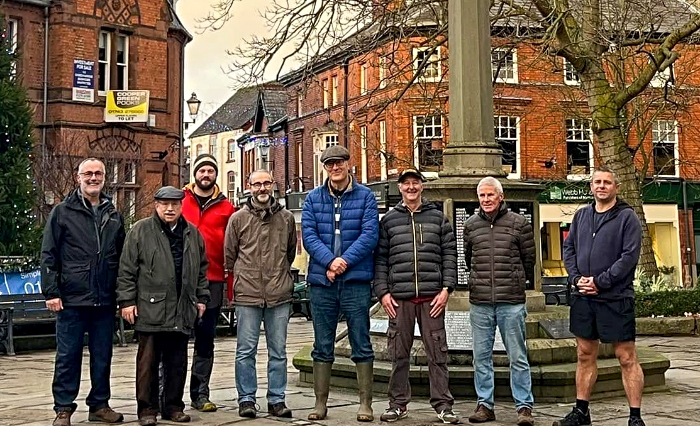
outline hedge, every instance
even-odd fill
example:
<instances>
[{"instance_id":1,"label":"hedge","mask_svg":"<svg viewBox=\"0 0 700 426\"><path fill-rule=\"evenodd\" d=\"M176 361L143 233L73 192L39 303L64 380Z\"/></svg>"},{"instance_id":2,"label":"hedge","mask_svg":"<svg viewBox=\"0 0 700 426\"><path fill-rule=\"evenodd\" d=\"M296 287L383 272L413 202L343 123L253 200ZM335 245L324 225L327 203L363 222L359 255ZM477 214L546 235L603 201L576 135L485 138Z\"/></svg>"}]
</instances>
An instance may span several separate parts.
<instances>
[{"instance_id":1,"label":"hedge","mask_svg":"<svg viewBox=\"0 0 700 426\"><path fill-rule=\"evenodd\" d=\"M667 316L684 316L685 312L700 313L700 289L696 288L691 290L672 290L644 293L636 292L636 317Z\"/></svg>"}]
</instances>

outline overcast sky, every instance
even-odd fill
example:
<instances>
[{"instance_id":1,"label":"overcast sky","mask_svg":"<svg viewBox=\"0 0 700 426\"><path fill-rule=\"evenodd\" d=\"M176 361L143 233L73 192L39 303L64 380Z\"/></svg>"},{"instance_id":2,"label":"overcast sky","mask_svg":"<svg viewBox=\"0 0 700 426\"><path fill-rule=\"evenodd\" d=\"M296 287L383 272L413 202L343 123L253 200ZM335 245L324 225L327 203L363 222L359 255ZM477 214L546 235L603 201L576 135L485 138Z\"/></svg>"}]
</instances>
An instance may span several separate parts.
<instances>
[{"instance_id":1,"label":"overcast sky","mask_svg":"<svg viewBox=\"0 0 700 426\"><path fill-rule=\"evenodd\" d=\"M202 102L197 123L212 113L233 94L233 82L224 72L232 62L232 57L227 54L226 50L232 50L241 44L244 38L249 38L251 34L264 35L268 32L259 12L272 2L272 0L239 0L235 2L234 7L235 17L219 30L202 32L197 21L206 16L210 10L210 6L219 0L178 0L177 5L178 15L194 38L186 47L185 60L185 88L186 100L194 91Z\"/></svg>"}]
</instances>

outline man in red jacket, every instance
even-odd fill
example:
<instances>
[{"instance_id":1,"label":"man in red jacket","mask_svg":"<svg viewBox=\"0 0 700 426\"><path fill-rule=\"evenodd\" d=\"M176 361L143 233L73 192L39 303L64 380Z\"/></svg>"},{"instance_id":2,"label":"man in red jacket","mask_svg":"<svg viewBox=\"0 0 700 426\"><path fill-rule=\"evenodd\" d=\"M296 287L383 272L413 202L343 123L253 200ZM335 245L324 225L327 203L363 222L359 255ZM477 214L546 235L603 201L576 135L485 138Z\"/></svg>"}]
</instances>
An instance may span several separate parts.
<instances>
[{"instance_id":1,"label":"man in red jacket","mask_svg":"<svg viewBox=\"0 0 700 426\"><path fill-rule=\"evenodd\" d=\"M201 320L195 325L195 341L190 383L191 406L199 411L206 412L216 411L217 406L209 400L209 382L213 366L214 354L214 342L217 321L224 298L224 281L227 281L227 300L232 300L232 275L225 278L224 265L224 237L229 218L235 211L234 207L221 192L216 182L218 171L217 159L210 154L200 154L193 163L194 182L184 188L185 195L182 212L185 219L198 228L204 239L206 254L209 264L207 276L210 285L211 299Z\"/></svg>"}]
</instances>

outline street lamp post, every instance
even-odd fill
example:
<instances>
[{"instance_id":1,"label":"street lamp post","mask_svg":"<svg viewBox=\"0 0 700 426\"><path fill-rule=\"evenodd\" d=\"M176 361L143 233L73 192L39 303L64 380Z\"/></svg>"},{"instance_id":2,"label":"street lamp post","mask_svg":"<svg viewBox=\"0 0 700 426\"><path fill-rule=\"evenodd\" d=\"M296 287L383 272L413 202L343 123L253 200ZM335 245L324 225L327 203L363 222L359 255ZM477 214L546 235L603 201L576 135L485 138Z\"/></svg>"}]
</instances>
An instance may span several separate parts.
<instances>
[{"instance_id":1,"label":"street lamp post","mask_svg":"<svg viewBox=\"0 0 700 426\"><path fill-rule=\"evenodd\" d=\"M179 149L179 156L180 178L180 183L183 184L187 182L186 167L186 161L184 153L184 135L183 133ZM198 114L201 102L197 97L196 93L193 92L190 98L186 102L192 122L194 123Z\"/></svg>"},{"instance_id":2,"label":"street lamp post","mask_svg":"<svg viewBox=\"0 0 700 426\"><path fill-rule=\"evenodd\" d=\"M193 122L195 122L198 114L201 103L201 102L197 97L196 93L193 92L190 98L186 102Z\"/></svg>"}]
</instances>

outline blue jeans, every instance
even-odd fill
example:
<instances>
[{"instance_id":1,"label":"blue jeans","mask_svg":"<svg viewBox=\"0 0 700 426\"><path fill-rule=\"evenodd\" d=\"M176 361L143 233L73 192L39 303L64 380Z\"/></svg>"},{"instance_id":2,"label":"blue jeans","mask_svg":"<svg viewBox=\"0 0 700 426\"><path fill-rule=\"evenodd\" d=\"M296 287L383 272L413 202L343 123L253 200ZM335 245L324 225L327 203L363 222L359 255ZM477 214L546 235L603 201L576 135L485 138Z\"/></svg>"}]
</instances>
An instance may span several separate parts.
<instances>
[{"instance_id":1,"label":"blue jeans","mask_svg":"<svg viewBox=\"0 0 700 426\"><path fill-rule=\"evenodd\" d=\"M56 349L55 368L52 388L55 411L69 409L73 411L78 407L74 401L78 396L81 377L83 354L84 334L88 332L88 340L91 389L86 399L86 403L92 412L107 406L110 398L110 385L111 363L113 348L113 340L115 308L109 307L67 307L57 313L56 326Z\"/></svg>"},{"instance_id":2,"label":"blue jeans","mask_svg":"<svg viewBox=\"0 0 700 426\"><path fill-rule=\"evenodd\" d=\"M261 325L263 318L267 345L268 355L267 373L268 383L267 399L269 404L284 402L287 383L287 361L286 344L290 307L289 302L275 307L262 307L236 305L236 315L238 319L237 347L235 361L235 378L239 404L247 401L256 403L257 382L256 357Z\"/></svg>"},{"instance_id":3,"label":"blue jeans","mask_svg":"<svg viewBox=\"0 0 700 426\"><path fill-rule=\"evenodd\" d=\"M510 363L510 384L517 411L523 407L532 408L534 403L532 391L531 373L527 355L525 323L527 312L525 304L514 304L498 303L496 304L472 304L470 310L470 321L472 326L475 385L477 396L477 404L482 404L493 411L494 405L494 384L493 349L496 326L499 328Z\"/></svg>"},{"instance_id":4,"label":"blue jeans","mask_svg":"<svg viewBox=\"0 0 700 426\"><path fill-rule=\"evenodd\" d=\"M314 333L314 346L312 352L312 357L314 362L333 363L334 357L335 336L341 312L345 315L348 329L348 335L351 347L351 360L356 363L370 362L374 360L374 353L370 339L369 326L369 312L371 300L371 285L366 282L352 282L348 283L338 279L330 286L313 285L310 289L310 302L312 313Z\"/></svg>"}]
</instances>

